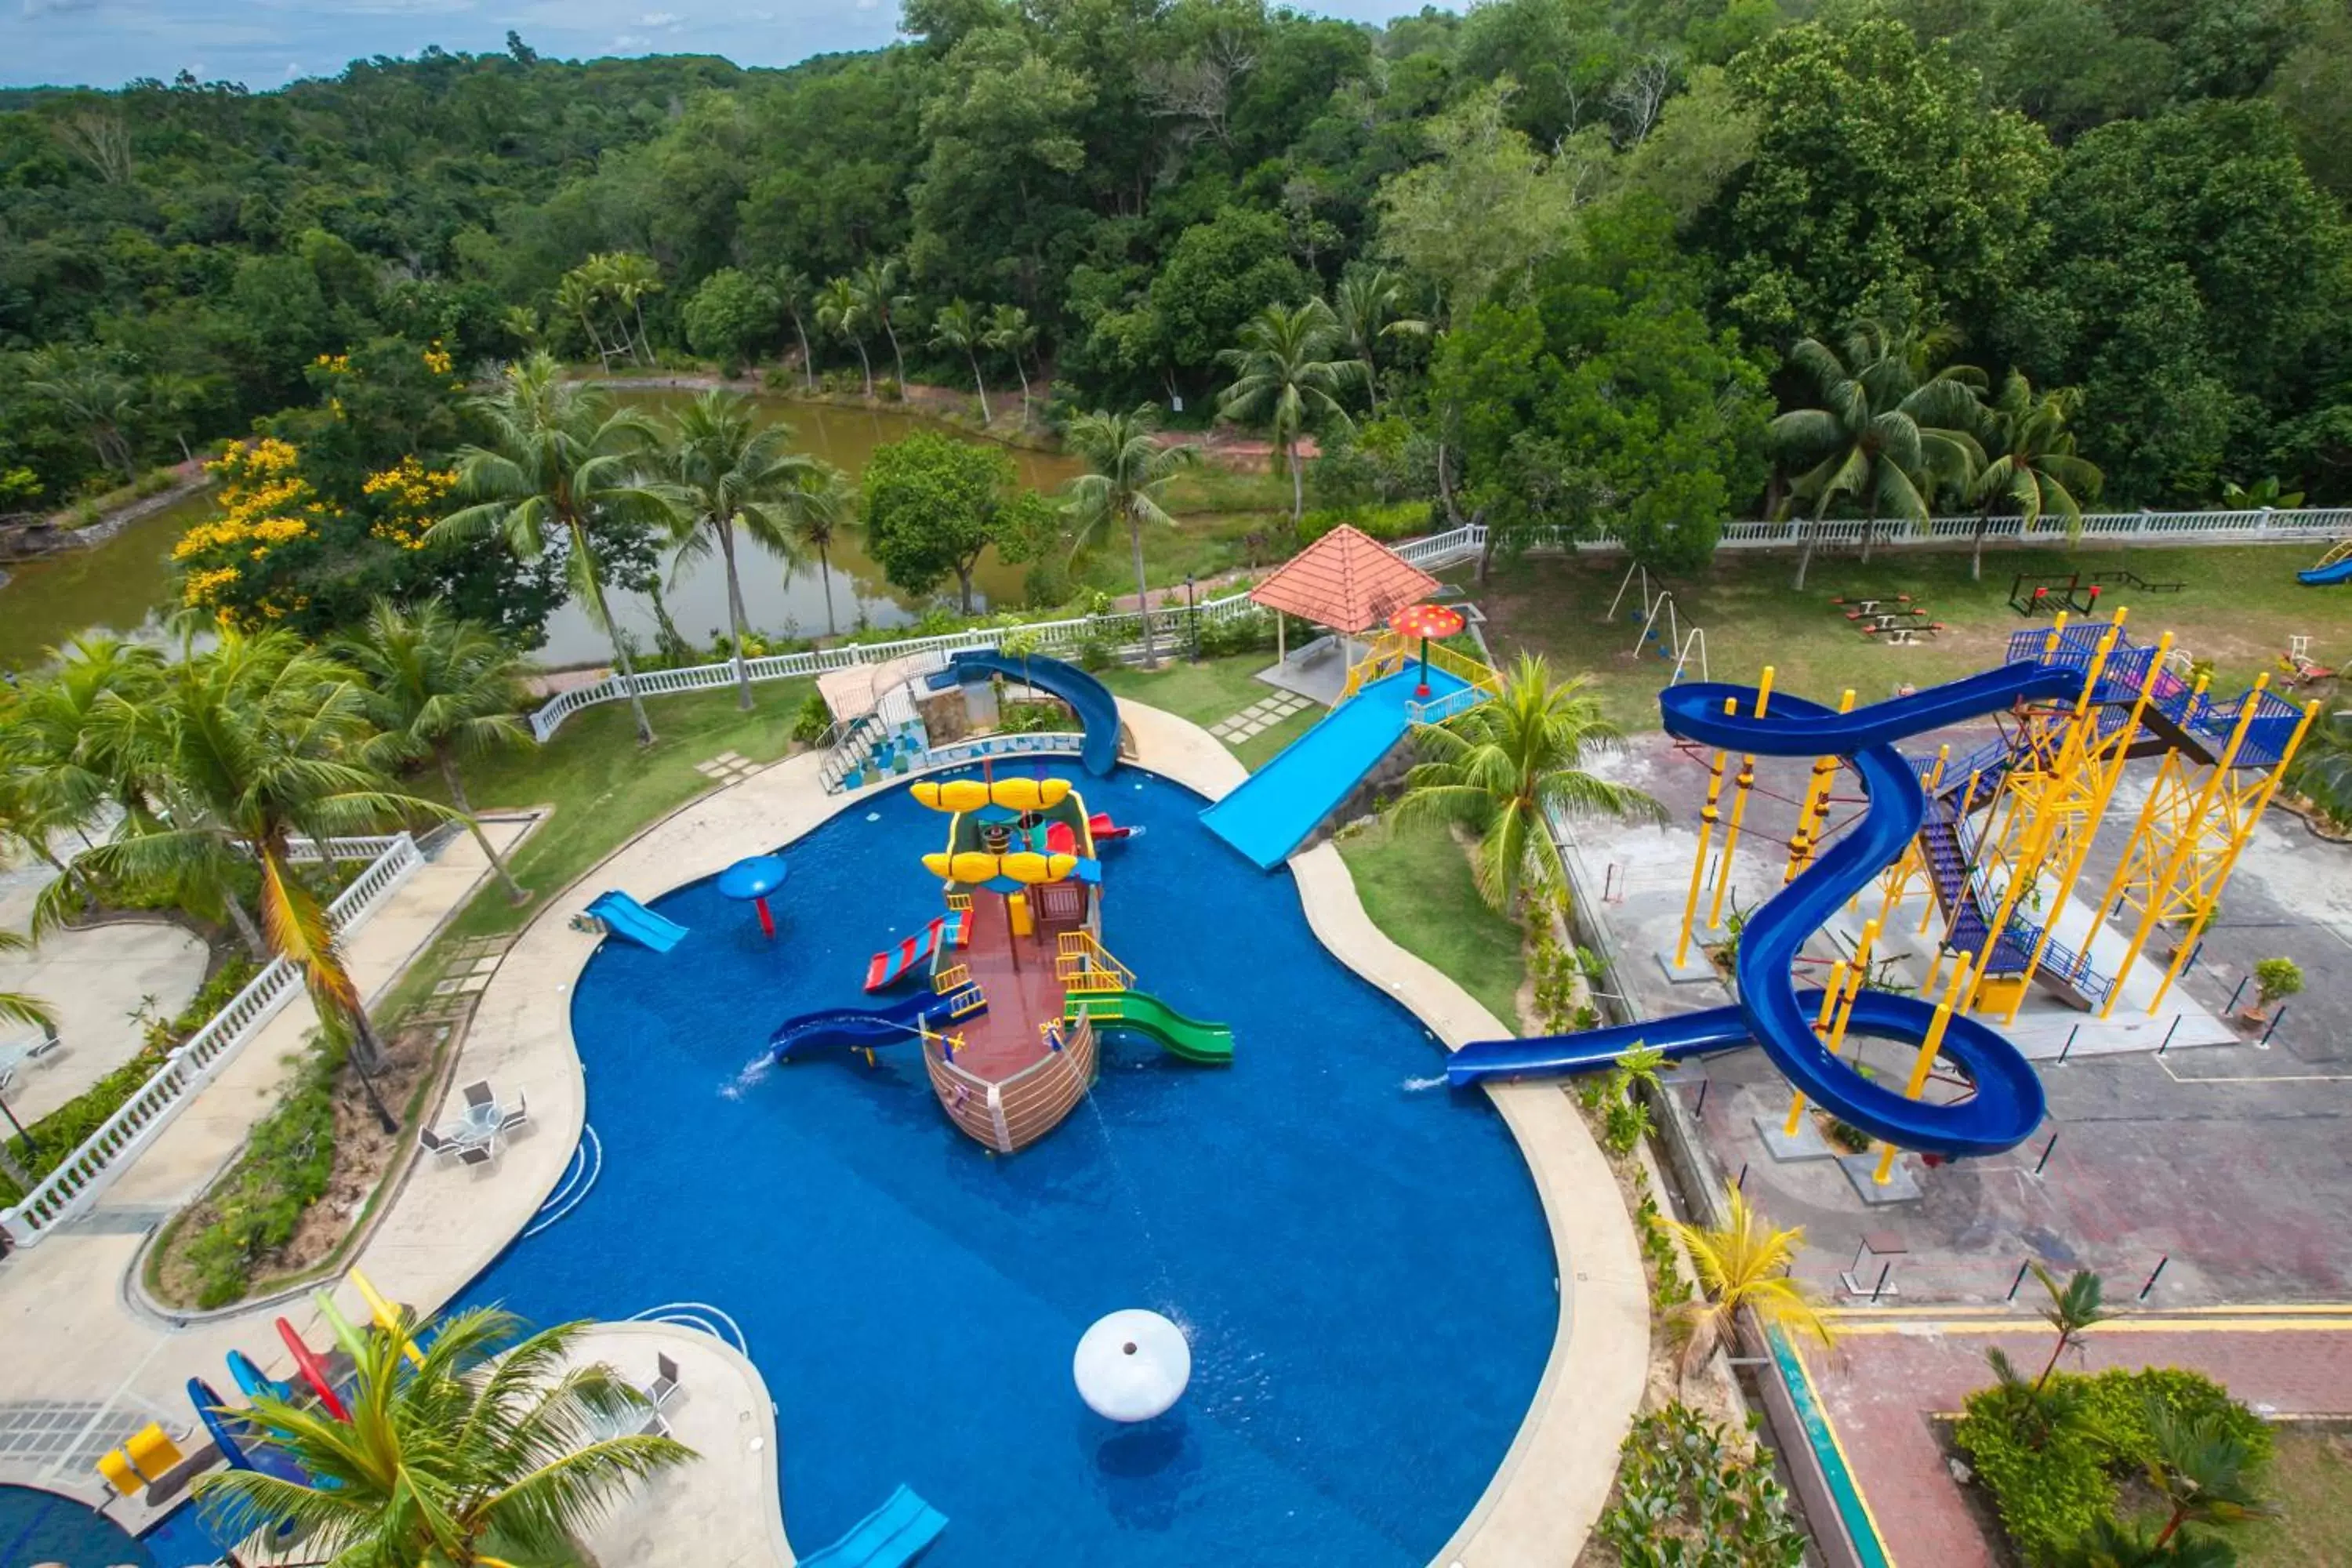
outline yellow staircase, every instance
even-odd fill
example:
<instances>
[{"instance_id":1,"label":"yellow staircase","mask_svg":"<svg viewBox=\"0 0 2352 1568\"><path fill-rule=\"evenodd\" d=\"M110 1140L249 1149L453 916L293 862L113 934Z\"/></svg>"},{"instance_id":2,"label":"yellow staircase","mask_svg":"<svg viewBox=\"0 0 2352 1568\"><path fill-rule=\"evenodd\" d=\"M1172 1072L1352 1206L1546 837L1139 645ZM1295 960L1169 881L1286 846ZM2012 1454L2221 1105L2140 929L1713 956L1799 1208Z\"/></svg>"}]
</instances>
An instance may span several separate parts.
<instances>
[{"instance_id":1,"label":"yellow staircase","mask_svg":"<svg viewBox=\"0 0 2352 1568\"><path fill-rule=\"evenodd\" d=\"M1107 952L1090 931L1074 931L1058 934L1055 975L1066 993L1083 994L1134 990L1134 973Z\"/></svg>"}]
</instances>

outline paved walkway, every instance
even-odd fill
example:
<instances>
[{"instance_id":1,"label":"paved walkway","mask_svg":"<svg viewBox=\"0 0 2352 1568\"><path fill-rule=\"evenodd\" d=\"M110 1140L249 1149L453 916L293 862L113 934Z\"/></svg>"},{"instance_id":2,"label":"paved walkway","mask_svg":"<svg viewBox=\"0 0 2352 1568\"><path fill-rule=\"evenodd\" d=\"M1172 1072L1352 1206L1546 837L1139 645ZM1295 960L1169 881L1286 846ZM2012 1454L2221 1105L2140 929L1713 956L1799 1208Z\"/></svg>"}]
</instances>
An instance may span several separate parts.
<instances>
[{"instance_id":1,"label":"paved walkway","mask_svg":"<svg viewBox=\"0 0 2352 1568\"><path fill-rule=\"evenodd\" d=\"M0 1340L9 1352L0 1363L0 1426L22 1405L46 1400L107 1402L94 1426L129 1431L160 1415L179 1426L191 1421L183 1385L192 1373L219 1378L227 1349L242 1348L266 1363L280 1360L268 1320L282 1310L320 1342L324 1339L307 1303L181 1327L130 1305L124 1288L149 1231L198 1194L238 1151L254 1120L271 1104L315 1017L306 998L298 997L253 1039L109 1188L88 1215L0 1264ZM487 863L470 837L457 837L385 900L352 936L348 961L370 996L381 995L487 874ZM0 1462L0 1480L29 1481L95 1496L95 1475L77 1468ZM490 831L511 843L521 826L499 825Z\"/></svg>"},{"instance_id":2,"label":"paved walkway","mask_svg":"<svg viewBox=\"0 0 2352 1568\"><path fill-rule=\"evenodd\" d=\"M1880 1539L1896 1568L2000 1568L1947 1468L1935 1417L1958 1413L1967 1395L1990 1382L1984 1352L2000 1345L2021 1364L2039 1367L2053 1340L2039 1320L1927 1311L1858 1314L1840 1321L1841 1340L1832 1351L1808 1343L1801 1351L1842 1453L1861 1485ZM2305 1311L2243 1311L2124 1318L2094 1330L2074 1370L2172 1364L2204 1372L2265 1415L2352 1415L2352 1309Z\"/></svg>"},{"instance_id":3,"label":"paved walkway","mask_svg":"<svg viewBox=\"0 0 2352 1568\"><path fill-rule=\"evenodd\" d=\"M60 1045L38 1058L19 1062L1 1093L18 1120L30 1123L73 1099L134 1055L142 1042L142 1026L135 1016L143 1004L157 1016L171 1018L187 1004L202 983L209 958L206 943L184 927L158 919L139 918L52 933L26 952L0 953L0 990L26 993L45 1003L57 1020ZM0 928L22 932L29 926L34 900L52 878L42 866L9 873L0 889ZM8 1043L26 1044L38 1037L37 1029L0 1026L0 1061L12 1053Z\"/></svg>"}]
</instances>

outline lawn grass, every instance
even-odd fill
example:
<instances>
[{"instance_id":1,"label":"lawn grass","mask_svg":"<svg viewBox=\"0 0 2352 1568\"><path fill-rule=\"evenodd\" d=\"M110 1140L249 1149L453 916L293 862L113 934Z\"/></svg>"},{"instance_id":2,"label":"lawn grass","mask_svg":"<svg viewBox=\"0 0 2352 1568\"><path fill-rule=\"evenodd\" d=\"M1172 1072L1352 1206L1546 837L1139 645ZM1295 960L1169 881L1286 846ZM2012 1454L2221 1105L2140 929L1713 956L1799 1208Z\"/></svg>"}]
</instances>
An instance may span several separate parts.
<instances>
[{"instance_id":1,"label":"lawn grass","mask_svg":"<svg viewBox=\"0 0 2352 1568\"><path fill-rule=\"evenodd\" d=\"M2010 633L2052 622L2018 616L2007 603L2013 574L2128 570L2151 582L2186 582L2179 593L2152 593L2123 586L2102 595L2102 606L2126 605L2135 631L2151 639L2168 628L2194 658L2214 660L2216 692L2233 693L2275 665L2293 635L2309 635L2312 658L2333 666L2352 662L2352 590L2303 587L2294 574L2315 552L2289 547L1988 551L1981 582L1970 583L1966 552L1882 550L1867 569L1851 555L1816 559L1803 594L1792 593L1793 557L1781 552L1723 552L1698 575L1652 579L1671 591L1680 624L1704 627L1713 678L1748 683L1766 663L1775 666L1777 687L1832 704L1849 685L1863 703L1886 697L1902 681L1924 687L2001 663ZM1501 657L1523 647L1547 652L1562 673L1591 671L1611 718L1643 731L1657 725L1655 694L1673 668L1651 648L1636 654L1638 582L1613 620L1603 618L1627 571L1622 556L1535 558L1498 567L1479 598L1492 620L1487 632ZM1948 628L1927 645L1885 647L1850 625L1831 599L1909 594Z\"/></svg>"},{"instance_id":2,"label":"lawn grass","mask_svg":"<svg viewBox=\"0 0 2352 1568\"><path fill-rule=\"evenodd\" d=\"M646 707L657 740L648 748L636 744L629 707L624 701L599 705L573 714L544 746L513 749L467 762L464 782L476 810L552 806L552 813L524 841L510 861L515 876L539 897L520 909L511 905L493 883L488 883L444 933L449 941L519 930L552 896L644 827L713 785L694 765L730 750L758 763L785 755L793 717L814 683L796 679L757 684L751 713L739 711L733 688L648 700ZM442 798L437 773L418 775L411 786L428 797Z\"/></svg>"},{"instance_id":3,"label":"lawn grass","mask_svg":"<svg viewBox=\"0 0 2352 1568\"><path fill-rule=\"evenodd\" d=\"M1276 689L1255 679L1256 672L1273 664L1272 655L1261 652L1191 662L1169 658L1158 669L1145 670L1123 666L1101 672L1100 679L1117 695L1161 709L1204 727L1220 721L1273 694Z\"/></svg>"},{"instance_id":4,"label":"lawn grass","mask_svg":"<svg viewBox=\"0 0 2352 1568\"><path fill-rule=\"evenodd\" d=\"M1256 539L1255 560L1268 569L1285 557L1277 542L1288 518L1262 511L1213 510L1177 514L1173 527L1150 528L1144 536L1146 577L1153 587L1180 587L1188 574L1202 582L1253 566L1253 537ZM1130 595L1136 587L1129 542L1123 529L1097 535L1073 563L1073 579L1079 586ZM1232 590L1201 589L1200 597L1208 598Z\"/></svg>"},{"instance_id":5,"label":"lawn grass","mask_svg":"<svg viewBox=\"0 0 2352 1568\"><path fill-rule=\"evenodd\" d=\"M2226 1539L2237 1548L2240 1568L2303 1568L2315 1564L2352 1563L2352 1436L2341 1432L2307 1431L2284 1426L2277 1429L2274 1458L2267 1476L2266 1493L2280 1510L2277 1518L2254 1521L2226 1532Z\"/></svg>"},{"instance_id":6,"label":"lawn grass","mask_svg":"<svg viewBox=\"0 0 2352 1568\"><path fill-rule=\"evenodd\" d=\"M1518 925L1488 908L1475 890L1467 855L1444 826L1435 824L1400 828L1382 822L1337 841L1367 913L1391 938L1455 981L1514 1032L1517 1028L1517 996L1525 973Z\"/></svg>"}]
</instances>

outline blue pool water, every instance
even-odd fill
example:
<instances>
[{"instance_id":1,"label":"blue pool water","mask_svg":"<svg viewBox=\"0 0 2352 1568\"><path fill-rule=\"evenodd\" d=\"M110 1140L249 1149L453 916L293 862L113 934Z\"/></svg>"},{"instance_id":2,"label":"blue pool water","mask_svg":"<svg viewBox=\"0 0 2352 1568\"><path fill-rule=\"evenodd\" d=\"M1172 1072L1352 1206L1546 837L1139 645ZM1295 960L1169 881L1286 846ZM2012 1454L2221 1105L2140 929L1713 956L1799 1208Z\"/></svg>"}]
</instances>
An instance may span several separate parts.
<instances>
[{"instance_id":1,"label":"blue pool water","mask_svg":"<svg viewBox=\"0 0 2352 1568\"><path fill-rule=\"evenodd\" d=\"M783 851L793 867L774 943L761 939L751 911L696 883L655 902L691 933L667 956L608 942L584 971L572 1011L605 1166L593 1194L564 1221L514 1247L467 1292L541 1321L625 1317L669 1300L708 1301L740 1321L778 1406L784 1521L803 1552L832 1540L906 1481L951 1520L926 1568L1426 1563L1469 1512L1506 1453L1535 1390L1558 1323L1554 1257L1526 1164L1492 1108L1441 1089L1442 1049L1404 1010L1339 966L1308 931L1288 872L1260 873L1199 825L1199 797L1153 775L1079 780L1090 805L1148 831L1105 852L1105 942L1175 1008L1234 1026L1238 1060L1229 1070L1182 1067L1139 1042L1114 1041L1092 1100L1044 1142L996 1159L947 1123L912 1053L766 1068L761 1045L782 1018L819 1006L856 1005L866 956L937 912L939 892L916 858L944 842L945 819L898 792L853 809ZM1195 1358L1192 1389L1173 1414L1141 1427L1118 1428L1086 1410L1071 1384L1071 1350L1094 1318L1130 1305L1159 1309L1186 1326Z\"/></svg>"},{"instance_id":2,"label":"blue pool water","mask_svg":"<svg viewBox=\"0 0 2352 1568\"><path fill-rule=\"evenodd\" d=\"M54 1562L70 1568L114 1568L121 1563L149 1568L157 1561L122 1528L76 1500L37 1489L0 1484L0 1564L11 1568Z\"/></svg>"}]
</instances>

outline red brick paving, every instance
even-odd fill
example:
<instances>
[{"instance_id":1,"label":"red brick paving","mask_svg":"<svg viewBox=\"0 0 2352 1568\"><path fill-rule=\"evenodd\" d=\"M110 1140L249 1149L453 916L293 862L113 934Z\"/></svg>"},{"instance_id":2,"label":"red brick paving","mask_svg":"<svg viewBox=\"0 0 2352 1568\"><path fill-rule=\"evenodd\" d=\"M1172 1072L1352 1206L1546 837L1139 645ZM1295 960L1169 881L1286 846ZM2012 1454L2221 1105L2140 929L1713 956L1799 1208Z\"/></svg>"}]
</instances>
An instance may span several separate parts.
<instances>
[{"instance_id":1,"label":"red brick paving","mask_svg":"<svg viewBox=\"0 0 2352 1568\"><path fill-rule=\"evenodd\" d=\"M1904 1325L1899 1331L1847 1331L1832 1351L1804 1346L1806 1367L1876 1523L1882 1543L1897 1568L1999 1568L1947 1468L1930 1417L1958 1411L1967 1394L1990 1382L1984 1352L2000 1344L2022 1366L2039 1367L2052 1340L2047 1330L2003 1323L1998 1331L1973 1327L1965 1318L1881 1319ZM2352 1315L2327 1319L2242 1317L2135 1319L2091 1335L2084 1352L2064 1363L2073 1371L2173 1364L2203 1372L2264 1415L2352 1415Z\"/></svg>"}]
</instances>

